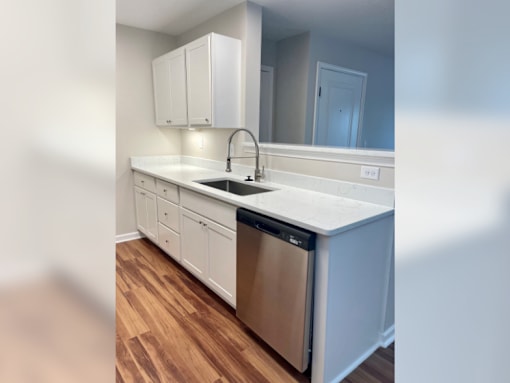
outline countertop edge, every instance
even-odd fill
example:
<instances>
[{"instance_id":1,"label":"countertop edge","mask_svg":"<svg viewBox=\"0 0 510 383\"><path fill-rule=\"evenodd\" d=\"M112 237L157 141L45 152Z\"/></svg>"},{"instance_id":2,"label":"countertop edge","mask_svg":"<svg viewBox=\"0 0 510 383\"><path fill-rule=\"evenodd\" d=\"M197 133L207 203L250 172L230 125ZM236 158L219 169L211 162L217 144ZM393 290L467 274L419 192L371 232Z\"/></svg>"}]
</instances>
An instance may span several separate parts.
<instances>
[{"instance_id":1,"label":"countertop edge","mask_svg":"<svg viewBox=\"0 0 510 383\"><path fill-rule=\"evenodd\" d=\"M331 237L378 220L394 215L394 209L379 204L387 210L339 227L332 229L325 229L315 225L304 222L298 221L290 217L282 216L277 213L264 209L231 198L222 191L217 191L198 184L196 185L173 178L167 177L157 171L153 171L144 167L131 165L131 170L139 172L177 185L186 189L221 201L237 207L242 207L292 224L314 232L320 235ZM243 177L231 173L225 177L242 181ZM218 170L197 167L193 165L197 170L199 169L213 173L218 173ZM270 188L275 187L279 187L279 184L268 184ZM281 188L286 188L283 184Z\"/></svg>"}]
</instances>

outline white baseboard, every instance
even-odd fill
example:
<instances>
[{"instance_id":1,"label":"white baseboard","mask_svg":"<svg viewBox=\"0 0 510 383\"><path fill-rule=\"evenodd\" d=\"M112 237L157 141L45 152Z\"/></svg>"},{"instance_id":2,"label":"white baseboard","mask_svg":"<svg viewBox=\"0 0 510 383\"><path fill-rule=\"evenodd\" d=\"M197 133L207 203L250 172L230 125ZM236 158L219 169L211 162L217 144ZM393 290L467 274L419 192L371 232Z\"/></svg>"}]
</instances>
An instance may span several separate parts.
<instances>
[{"instance_id":1,"label":"white baseboard","mask_svg":"<svg viewBox=\"0 0 510 383\"><path fill-rule=\"evenodd\" d=\"M385 331L380 335L380 346L385 348L389 346L395 339L395 327L396 326L392 325Z\"/></svg>"},{"instance_id":2,"label":"white baseboard","mask_svg":"<svg viewBox=\"0 0 510 383\"><path fill-rule=\"evenodd\" d=\"M116 243L119 243L137 239L144 238L144 236L138 231L135 232L117 235L116 238Z\"/></svg>"},{"instance_id":3,"label":"white baseboard","mask_svg":"<svg viewBox=\"0 0 510 383\"><path fill-rule=\"evenodd\" d=\"M332 380L331 379L331 383L340 382L356 369L380 347L386 348L394 341L395 331L394 325L393 325L380 335L380 340L378 344L375 344L364 352L356 361L351 364Z\"/></svg>"},{"instance_id":4,"label":"white baseboard","mask_svg":"<svg viewBox=\"0 0 510 383\"><path fill-rule=\"evenodd\" d=\"M341 381L357 368L368 358L379 348L379 344L374 344L374 345L365 351L356 361L351 364L346 368L338 375L333 379L329 382L332 383L336 383Z\"/></svg>"}]
</instances>

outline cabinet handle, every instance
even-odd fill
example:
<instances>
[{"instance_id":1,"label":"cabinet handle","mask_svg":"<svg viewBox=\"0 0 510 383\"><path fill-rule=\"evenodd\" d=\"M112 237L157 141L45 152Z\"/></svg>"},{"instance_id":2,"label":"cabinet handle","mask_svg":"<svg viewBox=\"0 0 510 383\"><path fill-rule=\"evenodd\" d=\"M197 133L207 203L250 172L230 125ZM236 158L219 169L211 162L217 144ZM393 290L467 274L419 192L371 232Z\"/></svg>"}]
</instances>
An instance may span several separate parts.
<instances>
[{"instance_id":1,"label":"cabinet handle","mask_svg":"<svg viewBox=\"0 0 510 383\"><path fill-rule=\"evenodd\" d=\"M167 191L167 189L163 189L163 192L166 193Z\"/></svg>"},{"instance_id":2,"label":"cabinet handle","mask_svg":"<svg viewBox=\"0 0 510 383\"><path fill-rule=\"evenodd\" d=\"M170 241L166 240L165 239L165 243L168 243Z\"/></svg>"},{"instance_id":3,"label":"cabinet handle","mask_svg":"<svg viewBox=\"0 0 510 383\"><path fill-rule=\"evenodd\" d=\"M207 119L206 117L205 120L208 124L209 120L208 117Z\"/></svg>"},{"instance_id":4,"label":"cabinet handle","mask_svg":"<svg viewBox=\"0 0 510 383\"><path fill-rule=\"evenodd\" d=\"M140 192L140 194L145 196L147 194L144 192Z\"/></svg>"},{"instance_id":5,"label":"cabinet handle","mask_svg":"<svg viewBox=\"0 0 510 383\"><path fill-rule=\"evenodd\" d=\"M141 180L141 183L144 184L144 180Z\"/></svg>"},{"instance_id":6,"label":"cabinet handle","mask_svg":"<svg viewBox=\"0 0 510 383\"><path fill-rule=\"evenodd\" d=\"M165 212L164 215L167 216L169 214Z\"/></svg>"},{"instance_id":7,"label":"cabinet handle","mask_svg":"<svg viewBox=\"0 0 510 383\"><path fill-rule=\"evenodd\" d=\"M173 121L170 120L165 121L169 124Z\"/></svg>"},{"instance_id":8,"label":"cabinet handle","mask_svg":"<svg viewBox=\"0 0 510 383\"><path fill-rule=\"evenodd\" d=\"M199 224L202 225L204 223L201 221L199 221Z\"/></svg>"}]
</instances>

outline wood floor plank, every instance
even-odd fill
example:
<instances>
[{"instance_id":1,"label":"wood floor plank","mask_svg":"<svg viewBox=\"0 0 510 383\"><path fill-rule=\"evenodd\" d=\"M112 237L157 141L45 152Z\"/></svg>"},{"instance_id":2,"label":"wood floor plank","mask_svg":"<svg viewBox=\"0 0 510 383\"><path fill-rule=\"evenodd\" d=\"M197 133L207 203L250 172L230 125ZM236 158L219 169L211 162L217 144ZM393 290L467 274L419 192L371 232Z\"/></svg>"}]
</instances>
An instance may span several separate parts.
<instances>
[{"instance_id":1,"label":"wood floor plank","mask_svg":"<svg viewBox=\"0 0 510 383\"><path fill-rule=\"evenodd\" d=\"M149 355L141 343L137 336L130 339L126 342L129 350L134 360L137 365L139 370L146 381L154 383L161 383L160 374L165 374L165 371L158 371L153 362L154 356Z\"/></svg>"},{"instance_id":2,"label":"wood floor plank","mask_svg":"<svg viewBox=\"0 0 510 383\"><path fill-rule=\"evenodd\" d=\"M179 368L168 354L157 338L151 333L144 333L139 338L145 349L150 356L156 369L161 372L161 380L164 382L186 382L186 377L181 372Z\"/></svg>"},{"instance_id":3,"label":"wood floor plank","mask_svg":"<svg viewBox=\"0 0 510 383\"><path fill-rule=\"evenodd\" d=\"M235 310L213 293L185 269L149 241L144 239L126 242L117 245L117 359L116 367L117 383L145 382L208 383L260 383L287 382L310 383L309 376L298 372L279 355L251 332L236 317ZM394 381L394 345L378 350L342 382L347 383L390 383Z\"/></svg>"},{"instance_id":4,"label":"wood floor plank","mask_svg":"<svg viewBox=\"0 0 510 383\"><path fill-rule=\"evenodd\" d=\"M123 382L128 383L142 383L146 382L142 376L140 372L129 351L122 340L117 336L116 343L116 368L118 373L121 377Z\"/></svg>"},{"instance_id":5,"label":"wood floor plank","mask_svg":"<svg viewBox=\"0 0 510 383\"><path fill-rule=\"evenodd\" d=\"M182 373L189 382L211 382L221 377L218 373L211 365L208 359L194 343L190 335L182 325L182 318L173 316L160 302L145 289L142 288L135 291L129 292L128 298L130 302L141 314L146 320L151 329L151 333L157 337L168 354L180 368Z\"/></svg>"},{"instance_id":6,"label":"wood floor plank","mask_svg":"<svg viewBox=\"0 0 510 383\"><path fill-rule=\"evenodd\" d=\"M117 289L116 300L116 322L119 326L119 330L118 335L122 337L123 340L128 339L149 331L149 328L146 323L137 310L133 308L126 298L123 292Z\"/></svg>"}]
</instances>

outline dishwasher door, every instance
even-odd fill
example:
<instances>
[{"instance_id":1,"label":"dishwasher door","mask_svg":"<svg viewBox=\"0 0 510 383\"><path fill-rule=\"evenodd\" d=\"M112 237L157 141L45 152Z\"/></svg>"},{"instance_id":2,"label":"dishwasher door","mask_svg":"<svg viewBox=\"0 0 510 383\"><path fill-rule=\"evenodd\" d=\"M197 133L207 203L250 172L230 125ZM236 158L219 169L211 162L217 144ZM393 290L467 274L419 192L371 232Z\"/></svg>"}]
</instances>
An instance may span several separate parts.
<instances>
[{"instance_id":1,"label":"dishwasher door","mask_svg":"<svg viewBox=\"0 0 510 383\"><path fill-rule=\"evenodd\" d=\"M306 370L310 362L311 315L315 234L310 232L243 209L238 209L237 216L237 292L236 316L298 370L302 372Z\"/></svg>"}]
</instances>

